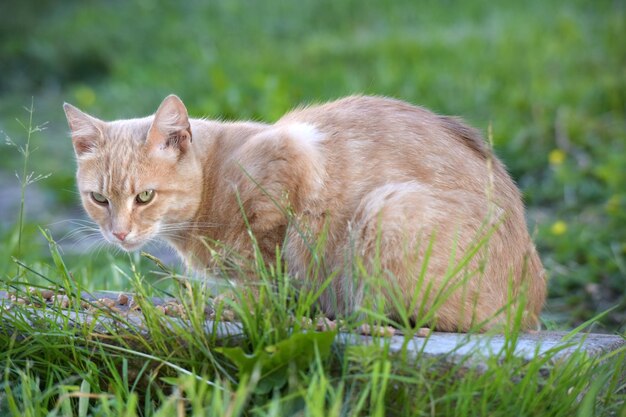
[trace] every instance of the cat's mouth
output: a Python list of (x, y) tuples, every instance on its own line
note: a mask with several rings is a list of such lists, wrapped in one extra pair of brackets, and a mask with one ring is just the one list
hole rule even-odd
[(148, 240), (135, 237), (131, 239), (127, 238), (123, 240), (120, 240), (116, 238), (109, 238), (108, 241), (114, 244), (122, 249), (127, 252), (132, 252), (138, 250), (146, 244)]

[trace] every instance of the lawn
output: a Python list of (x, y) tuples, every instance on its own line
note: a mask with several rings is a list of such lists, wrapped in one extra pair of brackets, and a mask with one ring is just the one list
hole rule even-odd
[[(593, 324), (594, 331), (622, 334), (626, 331), (626, 39), (626, 3), (618, 1), (399, 1), (303, 0), (298, 2), (221, 0), (211, 1), (69, 1), (61, 3), (32, 0), (27, 2), (9, 1), (0, 19), (0, 130), (14, 143), (0, 146), (0, 289), (20, 288), (23, 283), (46, 286), (52, 282), (71, 293), (80, 290), (178, 291), (178, 283), (144, 256), (124, 254), (102, 247), (94, 237), (79, 233), (83, 219), (74, 185), (74, 158), (61, 105), (65, 101), (108, 120), (150, 114), (167, 94), (177, 93), (195, 117), (274, 121), (292, 107), (358, 93), (394, 96), (445, 114), (459, 115), (486, 134), (491, 130), (494, 148), (522, 189), (528, 211), (528, 222), (549, 275), (549, 297), (542, 319), (546, 329), (569, 330), (610, 309)], [(90, 340), (86, 330), (65, 326), (53, 332), (44, 323), (26, 340), (12, 338), (13, 330), (29, 328), (17, 318), (0, 327), (0, 412), (38, 416), (56, 407), (59, 415), (172, 415), (182, 406), (190, 415), (205, 405), (217, 415), (570, 415), (577, 412), (617, 413), (624, 399), (615, 371), (582, 357), (544, 373), (544, 358), (524, 364), (511, 357), (484, 372), (437, 368), (425, 358), (418, 370), (375, 350), (315, 351), (307, 366), (290, 368), (284, 385), (262, 393), (263, 372), (239, 372), (227, 356), (213, 352), (216, 342), (208, 336), (190, 337), (188, 329), (163, 330), (156, 341), (147, 342), (136, 335), (116, 334), (111, 341)], [(275, 304), (275, 320), (250, 319), (243, 345), (247, 353), (259, 353), (299, 334), (286, 314), (304, 315), (308, 306), (292, 305), (283, 299)], [(174, 271), (178, 261), (157, 250)], [(163, 329), (158, 311), (154, 311), (153, 329)], [(279, 271), (267, 272), (267, 281), (280, 279)], [(602, 382), (588, 385), (592, 373)], [(176, 348), (181, 336), (187, 349)]]

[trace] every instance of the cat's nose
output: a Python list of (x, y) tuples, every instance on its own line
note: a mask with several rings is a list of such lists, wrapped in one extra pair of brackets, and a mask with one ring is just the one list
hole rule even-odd
[(126, 237), (128, 234), (128, 232), (113, 232), (112, 234), (116, 237), (121, 241), (124, 241)]

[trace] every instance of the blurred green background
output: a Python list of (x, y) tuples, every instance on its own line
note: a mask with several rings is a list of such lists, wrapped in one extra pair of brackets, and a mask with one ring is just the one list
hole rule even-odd
[(550, 297), (543, 317), (548, 327), (567, 328), (616, 305), (595, 330), (623, 332), (626, 327), (626, 10), (625, 1), (491, 1), (237, 0), (189, 1), (5, 0), (0, 8), (0, 130), (19, 146), (28, 134), (16, 119), (27, 122), (29, 115), (24, 109), (34, 103), (34, 125), (46, 124), (46, 130), (34, 134), (31, 145), (37, 147), (26, 171), (52, 175), (27, 187), (26, 218), (21, 244), (17, 238), (20, 190), (14, 171), (22, 172), (24, 160), (14, 146), (0, 145), (0, 273), (8, 280), (17, 274), (12, 255), (39, 272), (51, 275), (48, 249), (36, 226), (51, 228), (66, 253), (66, 261), (76, 278), (95, 288), (124, 287), (124, 279), (115, 265), (127, 263), (125, 256), (66, 235), (73, 226), (69, 219), (83, 218), (74, 188), (74, 158), (61, 105), (65, 100), (106, 120), (151, 114), (166, 94), (177, 93), (196, 117), (272, 121), (297, 104), (324, 101), (355, 93), (388, 95), (422, 105), (441, 113), (459, 115), (486, 134), (492, 125), (494, 147), (524, 192), (528, 210), (528, 220), (550, 277)]

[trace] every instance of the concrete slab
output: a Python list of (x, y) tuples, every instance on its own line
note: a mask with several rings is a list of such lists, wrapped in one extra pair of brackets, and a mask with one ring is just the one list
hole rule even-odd
[[(343, 332), (339, 332), (335, 341), (336, 346), (340, 348), (356, 345), (373, 345), (386, 346), (391, 354), (405, 355), (414, 358), (422, 356), (432, 357), (455, 363), (462, 361), (480, 365), (488, 357), (503, 357), (508, 354), (527, 360), (538, 356), (549, 355), (553, 363), (576, 352), (584, 352), (591, 357), (602, 358), (603, 355), (620, 350), (626, 350), (626, 337), (617, 335), (582, 333), (571, 335), (567, 332), (555, 332), (542, 331), (518, 334), (514, 341), (508, 340), (501, 334), (468, 334), (433, 332), (427, 337), (414, 337), (408, 338), (400, 334), (388, 337), (375, 337)], [(95, 315), (87, 310), (62, 310), (37, 307), (29, 308), (32, 319), (45, 316), (59, 323), (69, 321), (78, 325), (94, 324), (94, 332), (106, 333), (112, 328), (123, 326), (131, 326), (135, 331), (142, 333), (147, 331), (141, 312), (130, 312), (130, 302), (116, 306), (125, 319), (125, 324), (103, 314)], [(236, 337), (242, 334), (241, 324), (234, 322), (215, 322), (208, 319), (204, 325), (207, 332), (215, 333), (218, 338)], [(21, 314), (18, 309), (5, 308), (11, 303), (8, 293), (0, 291), (0, 306), (5, 305), (0, 310), (0, 329), (15, 314)], [(92, 302), (99, 299), (117, 300), (120, 293), (108, 292), (92, 294), (84, 294), (82, 299)], [(172, 299), (154, 298), (153, 302), (157, 305), (167, 305)], [(184, 326), (184, 320), (170, 316), (172, 323)]]
[(479, 365), (484, 364), (485, 358), (502, 358), (508, 355), (512, 355), (525, 360), (530, 360), (539, 356), (548, 355), (552, 363), (571, 356), (574, 352), (584, 352), (587, 356), (602, 359), (603, 355), (620, 350), (626, 350), (626, 338), (614, 335), (587, 333), (579, 333), (573, 336), (567, 332), (539, 332), (530, 333), (520, 333), (514, 342), (505, 338), (503, 334), (467, 334), (434, 332), (426, 338), (415, 337), (408, 340), (402, 335), (396, 335), (385, 339), (341, 333), (337, 336), (343, 345), (356, 344), (378, 344), (389, 343), (389, 352), (397, 354), (405, 354), (411, 357), (425, 356), (438, 358), (454, 363), (463, 362), (467, 364)]

